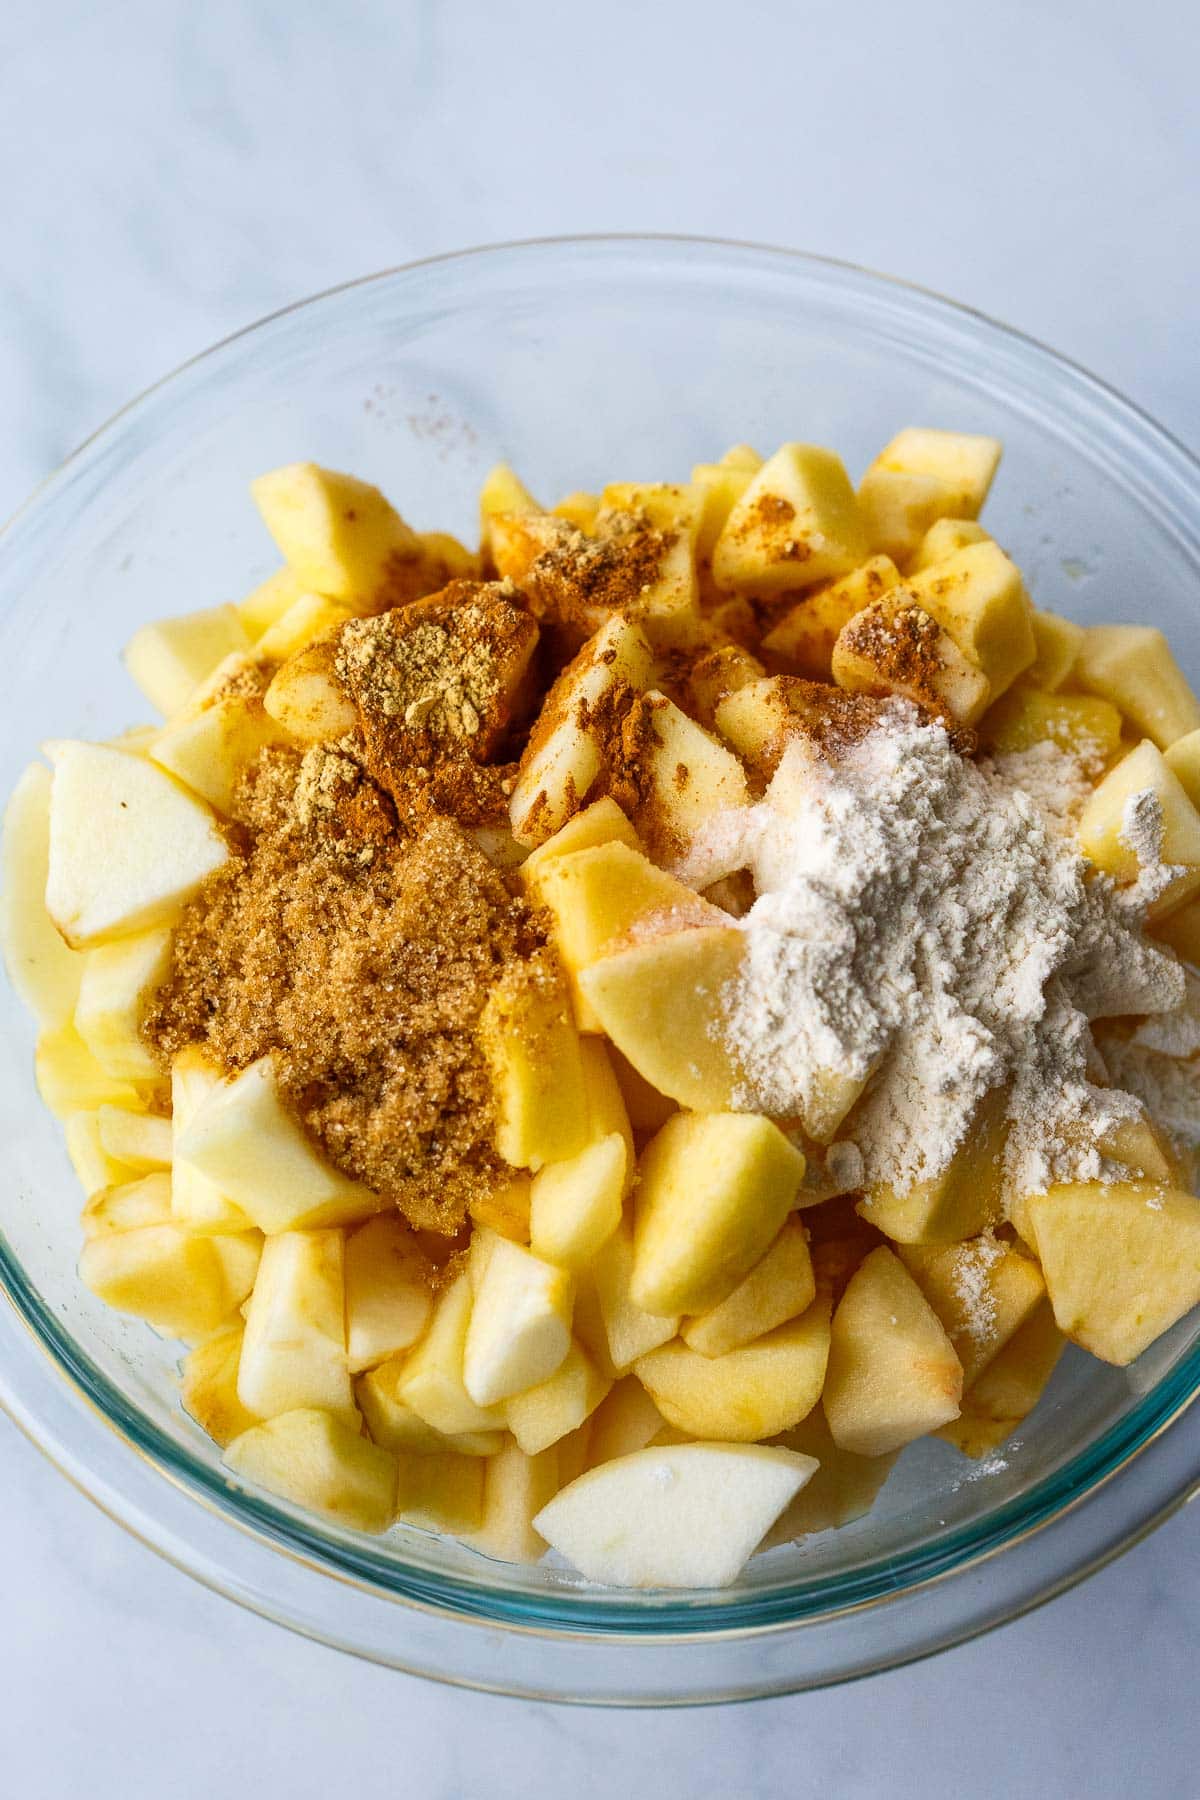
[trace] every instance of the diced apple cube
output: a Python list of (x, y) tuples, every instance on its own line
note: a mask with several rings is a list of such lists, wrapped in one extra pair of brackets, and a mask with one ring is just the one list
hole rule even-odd
[(273, 677), (263, 697), (262, 705), (267, 715), (293, 737), (304, 742), (323, 742), (337, 739), (354, 730), (358, 722), (358, 711), (338, 680), (333, 664), (334, 648), (332, 639), (323, 639), (309, 645), (282, 664)]
[[(673, 1338), (680, 1323), (679, 1317), (652, 1314), (639, 1307), (630, 1296), (634, 1262), (634, 1235), (632, 1219), (626, 1216), (617, 1231), (610, 1236), (595, 1259), (592, 1275), (604, 1338), (604, 1345), (596, 1345), (586, 1336), (581, 1306), (575, 1323), (588, 1348), (597, 1353), (606, 1349), (609, 1365), (616, 1374), (624, 1373), (642, 1356)], [(588, 1291), (588, 1285), (581, 1282), (581, 1300)]]
[(510, 514), (539, 514), (542, 509), (509, 465), (501, 461), (492, 468), (485, 479), (480, 492), (481, 551), (485, 558), (493, 554), (493, 527), (496, 520)]
[(736, 642), (719, 645), (698, 658), (688, 671), (687, 682), (692, 711), (706, 725), (714, 724), (717, 710), (722, 701), (730, 695), (763, 679), (766, 674), (765, 666), (748, 650)]
[(75, 1017), (78, 1032), (97, 1061), (114, 1076), (132, 1082), (156, 1082), (160, 1077), (160, 1063), (141, 1037), (141, 1025), (152, 996), (169, 971), (173, 933), (166, 927), (104, 944), (86, 953)]
[(742, 497), (756, 470), (722, 463), (704, 463), (695, 465), (691, 472), (692, 485), (700, 495), (700, 519), (695, 548), (697, 560), (702, 563), (710, 561), (716, 543), (734, 505)]
[(907, 590), (901, 587), (888, 597), (856, 614), (841, 631), (832, 654), (832, 674), (837, 684), (848, 691), (876, 695), (899, 695), (963, 725), (973, 724), (987, 707), (990, 691), (987, 679), (929, 613), (919, 606), (904, 603)]
[[(935, 565), (970, 545), (988, 541), (990, 534), (974, 520), (947, 518), (936, 519), (925, 533), (916, 551), (907, 564), (910, 573), (918, 573)], [(905, 542), (908, 534), (904, 532)]]
[(899, 1256), (942, 1323), (963, 1369), (964, 1388), (968, 1389), (1041, 1302), (1046, 1288), (1036, 1262), (989, 1235), (948, 1246), (901, 1246)]
[(44, 1031), (54, 1031), (68, 1024), (73, 1017), (82, 971), (82, 958), (68, 946), (46, 910), (45, 898), (49, 865), (51, 772), (45, 765), (36, 762), (25, 769), (11, 795), (4, 814), (2, 849), (0, 853), (0, 946), (13, 985)]
[(168, 717), (183, 708), (197, 688), (227, 656), (250, 650), (251, 638), (235, 606), (227, 604), (198, 612), (166, 618), (140, 628), (126, 647), (124, 658), (128, 671), (150, 703)]
[(613, 842), (620, 842), (633, 851), (640, 851), (641, 845), (636, 830), (615, 800), (605, 795), (576, 814), (551, 837), (527, 855), (521, 865), (521, 881), (527, 892), (540, 899), (540, 878), (551, 863), (561, 856)]
[(867, 559), (869, 548), (861, 514), (843, 464), (833, 453), (817, 446), (789, 442), (781, 447), (754, 476), (739, 500), (734, 504), (712, 552), (712, 576), (721, 590), (769, 599), (792, 590), (799, 591), (842, 576)]
[(640, 834), (662, 861), (675, 861), (685, 854), (693, 838), (717, 813), (747, 806), (751, 800), (741, 763), (721, 743), (660, 692), (652, 690), (634, 705), (628, 725), (630, 740), (638, 745), (637, 755), (639, 800), (633, 818)]
[(137, 1230), (148, 1226), (161, 1225), (172, 1221), (170, 1176), (161, 1170), (150, 1174), (125, 1180), (94, 1192), (90, 1195), (81, 1215), (81, 1226), (86, 1240), (110, 1233)]
[(1193, 805), (1200, 809), (1200, 728), (1176, 740), (1164, 753), (1164, 762), (1180, 782)]
[(96, 1114), (99, 1142), (108, 1157), (138, 1173), (169, 1169), (172, 1161), (172, 1123), (168, 1117), (104, 1104)]
[(763, 650), (780, 659), (802, 676), (821, 681), (831, 680), (833, 646), (846, 623), (866, 606), (874, 603), (901, 583), (899, 572), (889, 556), (876, 555), (838, 581), (807, 594), (784, 614), (762, 640)]
[[(233, 810), (234, 793), (244, 772), (267, 746), (289, 743), (288, 735), (266, 711), (259, 691), (240, 692), (235, 689), (187, 709), (161, 729), (148, 748), (151, 759), (226, 816)], [(231, 682), (236, 680), (237, 670), (230, 669)]]
[(136, 1172), (128, 1165), (119, 1162), (108, 1154), (100, 1139), (98, 1111), (79, 1110), (68, 1114), (63, 1121), (66, 1147), (73, 1168), (88, 1199), (108, 1187), (122, 1184), (132, 1179)]
[(1000, 459), (1001, 445), (994, 438), (912, 427), (902, 430), (875, 459), (861, 482), (858, 496), (872, 548), (885, 551), (903, 565), (913, 555), (926, 531), (939, 518), (974, 520), (983, 505)]
[(980, 741), (999, 754), (1021, 752), (1041, 742), (1052, 742), (1093, 769), (1101, 767), (1115, 753), (1120, 742), (1122, 724), (1120, 712), (1111, 703), (1095, 696), (1042, 691), (1021, 681), (985, 712), (979, 726)]
[(779, 1446), (813, 1459), (817, 1465), (812, 1477), (776, 1521), (760, 1547), (764, 1550), (844, 1525), (870, 1512), (897, 1459), (897, 1452), (867, 1458), (840, 1448), (833, 1440), (822, 1406), (818, 1405), (804, 1420), (778, 1437)]
[(468, 1536), (479, 1528), (482, 1520), (485, 1473), (485, 1462), (480, 1458), (442, 1452), (404, 1458), (400, 1464), (398, 1490), (398, 1516), (402, 1522), (427, 1530), (460, 1537)]
[(428, 1331), (407, 1358), (396, 1386), (396, 1396), (414, 1410), (425, 1422), (444, 1435), (495, 1431), (504, 1427), (503, 1410), (495, 1406), (481, 1407), (471, 1397), (464, 1384), (464, 1356), (472, 1309), (472, 1296), (469, 1278), (464, 1272), (440, 1295)]
[(989, 541), (964, 548), (941, 563), (908, 579), (902, 592), (941, 626), (962, 652), (986, 676), (991, 699), (997, 698), (1036, 658), (1032, 607), (1019, 570), (994, 542)]
[(482, 1458), (496, 1454), (503, 1447), (504, 1435), (500, 1429), (450, 1434), (442, 1433), (426, 1422), (400, 1395), (409, 1359), (403, 1356), (396, 1356), (361, 1375), (354, 1384), (355, 1397), (373, 1441), (403, 1456), (450, 1453)]
[(885, 1455), (957, 1416), (962, 1394), (962, 1368), (943, 1326), (912, 1278), (892, 1250), (881, 1247), (869, 1254), (849, 1282), (835, 1312), (823, 1403), (829, 1429), (838, 1447), (863, 1456)]
[(1085, 638), (1084, 628), (1074, 621), (1056, 613), (1034, 609), (1033, 626), (1036, 649), (1035, 660), (1025, 672), (1024, 679), (1037, 688), (1053, 692), (1058, 689), (1073, 671)]
[(181, 1397), (184, 1409), (221, 1448), (262, 1421), (242, 1404), (236, 1388), (244, 1327), (239, 1321), (219, 1331), (192, 1350), (184, 1360), (181, 1373)]
[(614, 1384), (591, 1417), (585, 1466), (593, 1467), (643, 1449), (658, 1439), (666, 1423), (650, 1395), (635, 1375), (626, 1375)]
[(136, 1108), (143, 1103), (142, 1094), (131, 1084), (112, 1075), (94, 1058), (72, 1023), (55, 1031), (43, 1033), (38, 1039), (35, 1051), (35, 1078), (43, 1103), (60, 1119), (79, 1111), (93, 1111), (106, 1104)]
[(247, 1312), (237, 1391), (244, 1406), (263, 1419), (300, 1408), (314, 1407), (355, 1417), (346, 1346), (344, 1259), (344, 1236), (340, 1230), (285, 1231), (267, 1241)]
[(247, 1229), (251, 1222), (242, 1209), (183, 1155), (180, 1146), (185, 1131), (204, 1100), (225, 1085), (220, 1071), (208, 1061), (199, 1046), (187, 1046), (174, 1057), (171, 1072), (171, 1103), (173, 1212), (178, 1221), (196, 1231)]
[(601, 503), (600, 495), (582, 490), (575, 490), (555, 503), (551, 510), (554, 515), (586, 533), (593, 533)]
[(79, 949), (172, 921), (184, 904), (230, 854), (209, 808), (146, 759), (94, 744), (62, 741), (47, 746), (54, 768), (50, 807), (49, 861), (46, 897), (47, 912), (68, 943)]
[(572, 1158), (544, 1165), (532, 1180), (529, 1242), (535, 1254), (565, 1269), (576, 1270), (588, 1266), (604, 1243), (620, 1225), (630, 1159), (627, 1142), (620, 1133), (610, 1133), (592, 1141)]
[(273, 1060), (268, 1054), (250, 1065), (235, 1078), (211, 1089), (194, 1111), (178, 1141), (178, 1153), (267, 1233), (359, 1222), (380, 1209), (379, 1197), (335, 1169), (318, 1151), (279, 1094)]
[(938, 1435), (954, 1443), (963, 1453), (974, 1458), (986, 1455), (1011, 1435), (1037, 1404), (1067, 1342), (1056, 1324), (1051, 1304), (1044, 1299), (986, 1368), (964, 1396), (961, 1415), (938, 1430)]
[(570, 1328), (574, 1289), (570, 1275), (502, 1237), (493, 1239), (487, 1262), (476, 1290), (464, 1348), (463, 1381), (470, 1398), (485, 1409), (549, 1379), (562, 1362), (571, 1344)]
[(718, 1356), (739, 1348), (805, 1312), (815, 1298), (816, 1288), (806, 1231), (798, 1218), (787, 1219), (770, 1247), (738, 1285), (715, 1308), (684, 1321), (681, 1334), (688, 1346), (706, 1356)]
[(1025, 1210), (1058, 1326), (1070, 1338), (1105, 1362), (1126, 1367), (1200, 1300), (1200, 1199), (1154, 1182), (1084, 1182), (1058, 1185), (1027, 1200)]
[(312, 463), (298, 463), (272, 471), (251, 483), (251, 494), (281, 554), (306, 586), (321, 594), (341, 599), (368, 600), (386, 591), (397, 561), (410, 561), (420, 554), (419, 540), (377, 488), (357, 478), (324, 469)]
[(1008, 1126), (1008, 1097), (1005, 1088), (995, 1088), (986, 1095), (966, 1137), (938, 1174), (918, 1180), (902, 1192), (886, 1182), (869, 1184), (859, 1208), (860, 1216), (895, 1241), (907, 1244), (947, 1244), (975, 1236), (1000, 1221), (1004, 1148)]
[(501, 1157), (514, 1167), (531, 1169), (575, 1155), (587, 1142), (585, 1088), (579, 1042), (564, 982), (548, 961), (511, 964), (492, 988), (480, 1019), (479, 1040), (492, 1084), (496, 1116), (496, 1147)]
[(830, 1312), (828, 1298), (820, 1297), (801, 1316), (738, 1348), (717, 1356), (703, 1355), (678, 1339), (639, 1358), (634, 1369), (668, 1423), (691, 1437), (732, 1442), (750, 1442), (777, 1435), (805, 1417), (820, 1398), (830, 1346)]
[(347, 1354), (350, 1372), (354, 1375), (412, 1346), (424, 1331), (432, 1311), (434, 1270), (410, 1227), (398, 1217), (380, 1216), (357, 1229), (346, 1239), (344, 1268)]
[(293, 569), (284, 565), (254, 588), (237, 606), (238, 614), (252, 642), (259, 640), (267, 629), (281, 618), (291, 605), (306, 590)]
[(532, 1199), (532, 1179), (527, 1173), (512, 1171), (499, 1177), (495, 1186), (472, 1197), (467, 1208), (472, 1222), (524, 1246), (530, 1242)]
[(1082, 849), (1094, 866), (1123, 883), (1137, 879), (1140, 867), (1136, 843), (1129, 837), (1130, 805), (1144, 791), (1153, 795), (1161, 809), (1162, 829), (1160, 850), (1162, 862), (1182, 870), (1149, 909), (1149, 917), (1158, 918), (1175, 908), (1200, 888), (1200, 815), (1160, 751), (1147, 739), (1112, 768), (1091, 794), (1078, 820), (1078, 835)]
[(764, 1255), (794, 1205), (804, 1171), (804, 1157), (769, 1119), (750, 1113), (678, 1114), (669, 1119), (645, 1150), (639, 1164), (632, 1299), (643, 1310), (659, 1314), (702, 1313), (720, 1304)]
[(485, 1462), (483, 1516), (479, 1529), (468, 1539), (474, 1548), (495, 1559), (516, 1563), (538, 1563), (545, 1551), (546, 1541), (533, 1523), (558, 1489), (558, 1454), (556, 1445), (530, 1458), (513, 1442)]
[(599, 1373), (577, 1343), (572, 1342), (564, 1359), (549, 1378), (510, 1397), (504, 1405), (508, 1426), (520, 1448), (528, 1455), (536, 1455), (576, 1431), (594, 1412), (609, 1391), (611, 1382)]
[(1162, 632), (1158, 628), (1135, 625), (1103, 625), (1088, 627), (1073, 670), (1073, 678), (1085, 689), (1110, 700), (1161, 749), (1166, 749), (1178, 739), (1200, 727), (1200, 704), (1179, 667)]
[(225, 1323), (253, 1287), (262, 1244), (257, 1233), (199, 1236), (167, 1222), (98, 1234), (85, 1242), (79, 1266), (81, 1280), (106, 1304), (144, 1319), (165, 1335), (190, 1339), (202, 1338)]
[(280, 618), (266, 630), (256, 646), (257, 655), (264, 661), (282, 664), (338, 631), (356, 615), (351, 607), (321, 594), (302, 592)]
[(720, 1588), (733, 1582), (780, 1513), (817, 1468), (814, 1460), (777, 1447), (700, 1443), (644, 1450), (589, 1471), (561, 1491), (538, 1515), (535, 1525), (556, 1550), (591, 1580), (628, 1588)]
[(397, 1473), (396, 1458), (364, 1437), (342, 1417), (308, 1407), (281, 1414), (240, 1434), (226, 1449), (224, 1462), (236, 1474), (299, 1506), (320, 1512), (339, 1524), (374, 1534), (385, 1532), (395, 1520)]

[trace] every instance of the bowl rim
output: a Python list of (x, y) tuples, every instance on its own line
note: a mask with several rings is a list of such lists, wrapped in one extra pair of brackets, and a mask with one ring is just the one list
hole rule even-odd
[[(915, 1551), (865, 1562), (849, 1575), (817, 1577), (822, 1590), (846, 1584), (844, 1599), (834, 1606), (795, 1607), (813, 1579), (745, 1590), (744, 1598), (714, 1601), (680, 1596), (655, 1611), (612, 1590), (547, 1589), (544, 1601), (487, 1585), (485, 1562), (478, 1582), (442, 1571), (415, 1571), (400, 1558), (363, 1551), (364, 1539), (321, 1523), (314, 1532), (314, 1515), (241, 1489), (230, 1505), (230, 1483), (166, 1434), (120, 1394), (42, 1304), (0, 1235), (0, 1281), (16, 1314), (53, 1367), (121, 1442), (226, 1523), (328, 1577), (357, 1584), (402, 1605), (538, 1637), (607, 1638), (676, 1644), (785, 1631), (875, 1607), (965, 1572), (1059, 1519), (1114, 1478), (1188, 1407), (1200, 1391), (1200, 1345), (1195, 1345), (1098, 1440), (1020, 1495), (969, 1524), (946, 1531)], [(693, 251), (710, 255), (755, 256), (865, 282), (868, 286), (897, 293), (920, 311), (967, 321), (1066, 373), (1170, 456), (1190, 485), (1200, 489), (1200, 461), (1182, 441), (1119, 390), (1033, 336), (915, 282), (879, 273), (850, 260), (738, 239), (646, 232), (555, 235), (503, 241), (422, 257), (334, 285), (253, 320), (180, 363), (116, 410), (36, 486), (0, 531), (0, 555), (22, 522), (49, 503), (82, 460), (162, 391), (255, 333), (326, 302), (431, 268), (523, 252), (554, 253), (585, 247), (618, 252)], [(1159, 1510), (1150, 1523), (1130, 1531), (1120, 1548), (1128, 1547), (1200, 1487), (1199, 1470)], [(676, 1629), (659, 1628), (671, 1610), (684, 1615)], [(920, 1570), (900, 1586), (897, 1565)], [(33, 1438), (59, 1468), (63, 1467), (47, 1442)]]

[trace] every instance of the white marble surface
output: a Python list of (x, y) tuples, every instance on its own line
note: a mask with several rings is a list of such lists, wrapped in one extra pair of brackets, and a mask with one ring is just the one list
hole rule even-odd
[[(1044, 338), (1123, 387), (1194, 445), (1200, 437), (1195, 208), (1194, 13), (1189, 0), (1153, 0), (1135, 18), (1115, 1), (859, 0), (639, 6), (373, 0), (132, 0), (107, 8), (73, 0), (6, 0), (0, 27), (0, 513), (122, 400), (190, 353), (280, 303), (376, 267), (482, 240), (584, 229), (676, 229), (794, 243), (884, 268), (963, 298)], [(488, 1791), (683, 1796), (1122, 1795), (1164, 1800), (1195, 1793), (1200, 1523), (1186, 1513), (1108, 1572), (1028, 1620), (928, 1664), (825, 1695), (685, 1716), (582, 1713), (453, 1693), (353, 1663), (236, 1611), (127, 1541), (0, 1422), (0, 1717), (6, 1724), (2, 1791), (27, 1800), (253, 1791), (266, 1797), (394, 1789), (438, 1800)]]

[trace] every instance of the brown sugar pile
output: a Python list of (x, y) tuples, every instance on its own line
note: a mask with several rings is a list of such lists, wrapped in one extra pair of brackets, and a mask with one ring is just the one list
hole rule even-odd
[(221, 1066), (235, 1071), (271, 1051), (288, 1101), (336, 1165), (394, 1203), (415, 1225), (449, 1233), (457, 1229), (469, 1208), (501, 1186), (505, 1174), (493, 1147), (493, 1102), (476, 1043), (476, 1024), (488, 993), (506, 966), (539, 956), (544, 941), (531, 911), (455, 822), (430, 811), (401, 824), (391, 801), (344, 745), (306, 752), (269, 751), (246, 773), (237, 805), (244, 846), (189, 905), (176, 937), (172, 970), (145, 1023), (147, 1039), (165, 1060), (188, 1043), (202, 1042)]

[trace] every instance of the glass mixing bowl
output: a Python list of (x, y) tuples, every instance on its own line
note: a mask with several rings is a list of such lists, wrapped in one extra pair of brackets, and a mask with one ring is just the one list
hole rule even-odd
[[(7, 790), (44, 735), (108, 736), (146, 713), (116, 654), (137, 624), (242, 594), (277, 560), (245, 492), (252, 475), (306, 457), (377, 481), (416, 523), (474, 537), (477, 486), (501, 456), (547, 497), (615, 478), (679, 478), (738, 439), (770, 447), (796, 437), (835, 445), (855, 471), (905, 422), (1000, 434), (1007, 448), (987, 522), (1025, 570), (1039, 603), (1080, 618), (1149, 619), (1166, 627), (1191, 677), (1200, 677), (1195, 608), (1200, 553), (1200, 468), (1159, 427), (1092, 378), (1019, 335), (916, 289), (808, 256), (700, 241), (616, 238), (522, 244), (445, 257), (374, 277), (277, 314), (187, 365), (107, 425), (44, 486), (0, 541), (0, 788)], [(561, 1569), (508, 1567), (411, 1529), (370, 1540), (237, 1485), (177, 1402), (177, 1347), (97, 1303), (76, 1281), (80, 1197), (57, 1124), (38, 1103), (31, 1072), (32, 1026), (8, 990), (1, 992), (0, 1123), (9, 1169), (0, 1200), (0, 1397), (20, 1425), (100, 1506), (196, 1577), (298, 1630), (394, 1666), (510, 1693), (651, 1704), (759, 1695), (830, 1682), (925, 1654), (1036, 1604), (1126, 1546), (1193, 1490), (1200, 1468), (1199, 1321), (1185, 1321), (1124, 1372), (1071, 1351), (1018, 1438), (980, 1468), (932, 1441), (909, 1449), (867, 1519), (756, 1560), (733, 1589), (679, 1594), (617, 1592), (591, 1587)]]

